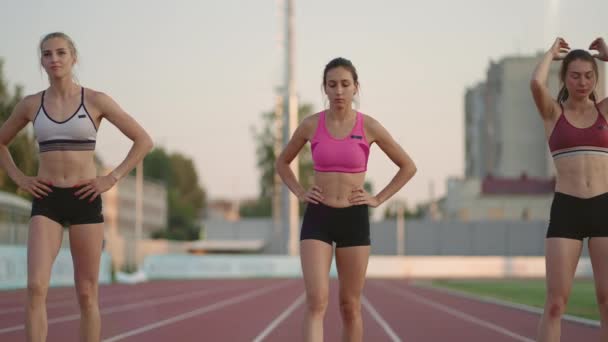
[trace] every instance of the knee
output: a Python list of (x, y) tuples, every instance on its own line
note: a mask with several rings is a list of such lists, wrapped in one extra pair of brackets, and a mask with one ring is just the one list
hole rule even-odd
[(79, 303), (82, 309), (87, 309), (93, 307), (97, 304), (97, 282), (90, 280), (79, 280), (76, 285), (76, 290), (78, 298)]
[(560, 319), (564, 312), (565, 312), (568, 299), (568, 296), (563, 294), (553, 294), (549, 293), (547, 299), (547, 304), (546, 308), (548, 317), (552, 319)]
[(598, 291), (597, 296), (597, 298), (599, 310), (602, 316), (608, 316), (608, 292), (605, 291), (601, 292)]
[(317, 316), (323, 316), (325, 312), (328, 305), (328, 295), (320, 293), (316, 293), (312, 294), (307, 294), (307, 309), (310, 314)]
[(45, 300), (48, 292), (48, 287), (49, 287), (48, 283), (42, 281), (32, 280), (28, 281), (27, 288), (27, 293), (29, 301), (36, 301)]
[(343, 320), (348, 321), (354, 321), (359, 318), (361, 314), (361, 310), (360, 299), (355, 297), (340, 297), (340, 310)]

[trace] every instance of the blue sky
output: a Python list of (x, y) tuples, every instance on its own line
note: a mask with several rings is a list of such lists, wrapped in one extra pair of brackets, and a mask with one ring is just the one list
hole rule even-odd
[[(158, 145), (170, 151), (179, 151), (194, 159), (202, 183), (213, 197), (235, 198), (256, 196), (258, 192), (258, 172), (255, 166), (255, 148), (250, 128), (260, 124), (260, 114), (273, 108), (274, 90), (282, 78), (281, 23), (279, 19), (279, 0), (172, 1), (112, 0), (98, 2), (63, 0), (51, 1), (5, 0), (0, 15), (0, 55), (5, 61), (4, 72), (10, 83), (23, 85), (27, 94), (47, 88), (46, 77), (38, 65), (37, 44), (44, 33), (61, 30), (74, 38), (81, 56), (76, 75), (83, 85), (106, 92), (115, 99), (148, 130)], [(342, 56), (351, 59), (358, 69), (361, 83), (361, 111), (377, 118), (416, 161), (420, 172), (397, 196), (411, 204), (428, 199), (430, 182), (434, 182), (437, 195), (445, 192), (445, 178), (464, 174), (463, 98), (465, 89), (484, 79), (488, 63), (508, 55), (529, 55), (548, 48), (557, 34), (562, 35), (575, 47), (586, 48), (595, 37), (607, 34), (608, 1), (566, 1), (544, 0), (485, 1), (481, 0), (437, 1), (380, 0), (376, 1), (296, 1), (296, 81), (300, 102), (311, 103), (317, 111), (323, 109), (323, 96), (320, 86), (323, 67), (332, 58)], [(107, 122), (100, 128), (97, 149), (106, 164), (115, 165), (125, 156), (131, 143)], [(397, 170), (378, 148), (373, 147), (367, 175), (379, 191)]]

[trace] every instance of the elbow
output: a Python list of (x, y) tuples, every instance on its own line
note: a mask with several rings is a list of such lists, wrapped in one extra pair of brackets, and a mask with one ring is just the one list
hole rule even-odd
[(146, 153), (150, 152), (154, 147), (154, 143), (150, 136), (147, 134), (146, 134), (140, 139), (140, 143)]
[(289, 168), (289, 163), (286, 162), (285, 158), (281, 155), (276, 159), (275, 164), (275, 169), (279, 176), (282, 178), (284, 177), (286, 170), (290, 169)]
[(417, 165), (412, 164), (409, 171), (409, 177), (411, 178), (416, 174), (418, 170), (416, 166)]
[(530, 88), (533, 93), (535, 93), (539, 91), (543, 86), (542, 82), (539, 80), (535, 78), (532, 78), (530, 82)]
[(147, 152), (150, 152), (154, 147), (154, 143), (152, 139), (150, 138), (149, 137), (146, 144)]
[(282, 167), (284, 163), (281, 157), (278, 157), (275, 162), (274, 165), (275, 169), (277, 172), (277, 173), (281, 174), (282, 168)]
[(402, 164), (398, 164), (399, 170), (398, 174), (400, 174), (406, 182), (410, 180), (416, 173), (417, 172), (417, 168), (415, 164), (414, 163), (410, 161), (411, 162), (405, 162)]
[(9, 153), (10, 155), (9, 147), (8, 149), (8, 144), (3, 142), (1, 143), (0, 144), (0, 153)]
[(412, 162), (405, 164), (402, 168), (407, 177), (408, 180), (412, 178), (417, 172), (417, 168), (414, 162), (412, 160)]

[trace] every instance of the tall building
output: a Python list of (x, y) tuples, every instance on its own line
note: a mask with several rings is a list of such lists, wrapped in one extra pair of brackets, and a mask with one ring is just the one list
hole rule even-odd
[(480, 178), (485, 175), (487, 166), (483, 157), (485, 155), (484, 146), (485, 132), (484, 128), (485, 94), (485, 83), (480, 83), (473, 88), (467, 89), (465, 97), (465, 178)]
[[(531, 76), (542, 55), (533, 56), (518, 56), (506, 57), (497, 62), (491, 62), (488, 69), (486, 81), (466, 91), (465, 98), (466, 159), (465, 177), (482, 177), (489, 175), (508, 178), (519, 177), (523, 174), (531, 177), (548, 178), (554, 176), (554, 168), (548, 149), (542, 121), (535, 106), (530, 90), (530, 82)], [(560, 85), (559, 78), (559, 69), (562, 62), (554, 62), (551, 66), (548, 81), (549, 91), (556, 97)], [(600, 81), (595, 92), (601, 97), (605, 95), (604, 83)], [(600, 80), (604, 79), (604, 68), (600, 67)]]

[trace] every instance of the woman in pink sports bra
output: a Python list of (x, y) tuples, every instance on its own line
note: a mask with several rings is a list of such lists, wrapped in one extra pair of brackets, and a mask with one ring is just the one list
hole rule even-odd
[[(608, 112), (608, 99), (598, 100), (595, 93), (595, 88), (598, 82), (598, 67), (594, 57), (603, 61), (608, 61), (608, 47), (602, 38), (595, 39), (588, 48), (599, 52), (594, 56), (584, 50), (571, 50), (564, 39), (558, 37), (538, 65), (531, 80), (531, 89), (533, 97), (544, 124), (545, 132), (556, 169), (556, 186), (545, 243), (546, 283), (547, 291), (544, 311), (538, 327), (538, 341), (559, 341), (561, 333), (560, 321), (566, 307), (576, 268), (581, 252), (584, 238), (589, 238), (588, 245), (594, 276), (601, 320), (600, 341), (608, 341), (608, 123), (605, 116)], [(551, 62), (563, 59), (559, 76), (563, 85), (556, 99), (551, 96), (546, 85)]]
[[(343, 341), (363, 341), (363, 325), (361, 315), (361, 297), (370, 250), (370, 240), (368, 207), (376, 207), (387, 200), (406, 184), (416, 172), (414, 162), (378, 121), (352, 109), (353, 99), (359, 89), (358, 75), (351, 62), (343, 58), (336, 58), (327, 64), (323, 73), (323, 88), (329, 100), (329, 109), (305, 118), (299, 126), (283, 151), (277, 159), (276, 168), (283, 181), (296, 196), (307, 204), (301, 231), (300, 254), (306, 293), (307, 306), (303, 332), (305, 341), (323, 341), (323, 320), (328, 302), (329, 290), (329, 273), (335, 244), (335, 255), (340, 287), (340, 308), (343, 324)], [(386, 187), (375, 196), (366, 192), (363, 187), (370, 147), (375, 142), (400, 169)], [(289, 166), (306, 142), (310, 142), (314, 168), (314, 184), (311, 189), (306, 190), (299, 184)]]

